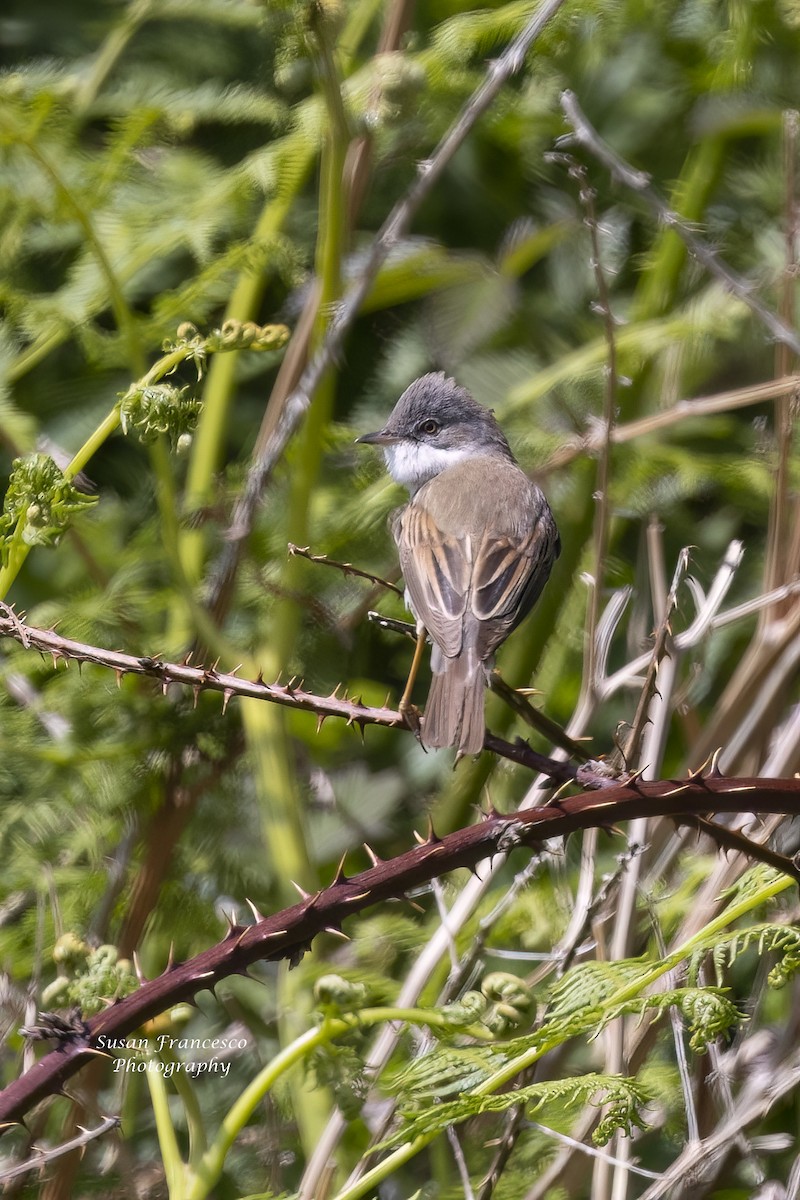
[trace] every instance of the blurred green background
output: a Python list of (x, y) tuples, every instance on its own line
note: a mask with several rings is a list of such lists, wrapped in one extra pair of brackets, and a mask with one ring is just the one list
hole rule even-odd
[[(693, 547), (671, 626), (686, 629), (733, 539), (745, 547), (725, 605), (748, 601), (796, 576), (800, 554), (793, 400), (744, 392), (794, 369), (749, 310), (698, 267), (675, 232), (657, 227), (643, 202), (572, 146), (593, 193), (601, 264), (616, 325), (615, 421), (643, 424), (611, 450), (605, 543), (597, 563), (598, 451), (609, 357), (585, 206), (563, 161), (548, 156), (567, 129), (558, 98), (569, 87), (603, 138), (652, 179), (654, 188), (791, 324), (796, 303), (796, 208), (799, 6), (792, 0), (566, 2), (456, 155), (378, 277), (363, 310), (268, 487), (224, 605), (201, 617), (254, 446), (362, 264), (380, 224), (535, 4), (337, 0), (314, 5), (237, 0), (7, 1), (0, 16), (0, 475), (38, 446), (64, 466), (188, 321), (204, 334), (229, 319), (284, 323), (293, 334), (285, 350), (212, 355), (200, 379), (188, 363), (167, 380), (204, 404), (192, 439), (114, 432), (84, 466), (96, 501), (52, 547), (34, 546), (4, 595), (35, 624), (96, 645), (178, 660), (195, 644), (203, 660), (269, 679), (296, 676), (321, 695), (340, 683), (372, 704), (400, 695), (411, 644), (366, 622), (368, 607), (402, 619), (403, 604), (358, 580), (286, 555), (289, 541), (387, 576), (397, 565), (385, 519), (404, 497), (354, 437), (379, 426), (407, 383), (426, 370), (444, 369), (495, 410), (520, 461), (546, 488), (565, 549), (537, 610), (502, 650), (499, 667), (511, 684), (538, 688), (537, 706), (565, 725), (589, 696), (579, 729), (597, 754), (611, 753), (635, 713), (643, 672), (611, 695), (586, 684), (585, 628), (595, 579), (598, 613), (623, 587), (632, 589), (625, 615), (609, 636), (609, 673), (646, 652), (681, 548)], [(350, 867), (365, 866), (364, 840), (386, 857), (405, 850), (431, 810), (439, 833), (472, 821), (482, 797), (510, 809), (527, 794), (529, 776), (488, 756), (458, 766), (393, 729), (356, 730), (306, 714), (188, 694), (94, 668), (65, 670), (6, 640), (0, 660), (0, 955), (5, 1079), (19, 1073), (19, 1026), (29, 998), (57, 976), (51, 949), (64, 932), (138, 953), (148, 974), (213, 943), (248, 895), (266, 912), (294, 902), (290, 878), (311, 889), (329, 881), (343, 852)], [(663, 739), (647, 761), (654, 776), (678, 773), (724, 743), (729, 772), (757, 773), (785, 741), (797, 687), (791, 601), (707, 633), (680, 657), (665, 700)], [(308, 981), (334, 962), (391, 997), (440, 917), (429, 895), (422, 912), (367, 914), (350, 949), (321, 945), (290, 982), (265, 967), (266, 989), (238, 979), (192, 1019), (219, 1029), (238, 1022), (255, 1048), (225, 1082), (206, 1083), (203, 1104), (221, 1113), (254, 1071), (306, 1018)], [(324, 1117), (303, 1088), (262, 1115), (268, 1175), (263, 1144), (238, 1146), (217, 1194), (294, 1190)], [(503, 944), (548, 947), (568, 924), (577, 847), (541, 877), (497, 936)], [(101, 1181), (76, 1164), (55, 1174), (49, 1195), (87, 1194), (124, 1195), (125, 1162), (139, 1170), (155, 1151), (147, 1099), (130, 1087), (125, 1148)], [(681, 401), (735, 390), (732, 403), (647, 425)], [(488, 725), (507, 737), (530, 732), (493, 697)], [(496, 1194), (518, 1196), (533, 1169), (531, 1148)], [(696, 877), (680, 857), (668, 884), (689, 903)], [(443, 1195), (463, 1194), (445, 1165), (428, 1165)], [(106, 1108), (120, 1104), (116, 1081), (98, 1081)], [(602, 844), (597, 872), (613, 863), (617, 844)], [(800, 766), (796, 744), (780, 760), (785, 775)], [(501, 872), (489, 900), (509, 884)]]

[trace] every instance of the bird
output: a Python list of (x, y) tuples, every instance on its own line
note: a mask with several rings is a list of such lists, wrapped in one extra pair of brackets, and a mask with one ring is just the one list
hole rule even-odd
[(485, 740), (485, 690), (496, 650), (530, 611), (542, 591), (561, 548), (554, 516), (541, 489), (521, 470), (492, 411), (477, 402), (469, 391), (441, 371), (419, 377), (400, 396), (383, 429), (357, 437), (358, 443), (381, 447), (391, 478), (408, 489), (410, 500), (389, 519), (405, 585), (406, 604), (417, 622), (417, 650), (400, 707), (405, 716), (411, 708), (410, 696), (427, 634), (432, 642), (432, 681), (421, 724), (421, 744), (426, 748), (455, 747), (458, 757), (480, 753)]

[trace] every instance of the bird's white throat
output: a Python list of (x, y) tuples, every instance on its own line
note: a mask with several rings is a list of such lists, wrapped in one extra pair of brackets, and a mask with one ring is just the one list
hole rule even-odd
[(425, 443), (407, 440), (391, 445), (384, 446), (383, 451), (388, 471), (396, 482), (408, 488), (412, 494), (424, 484), (444, 470), (478, 453), (477, 449), (461, 448), (438, 448)]

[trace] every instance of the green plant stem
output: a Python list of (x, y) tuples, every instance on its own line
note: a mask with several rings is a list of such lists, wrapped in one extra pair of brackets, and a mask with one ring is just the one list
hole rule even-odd
[(340, 1026), (338, 1032), (346, 1032), (350, 1027), (345, 1021), (331, 1022), (326, 1021), (319, 1027), (311, 1030), (283, 1050), (264, 1068), (239, 1097), (224, 1118), (216, 1137), (192, 1173), (186, 1200), (204, 1200), (222, 1173), (226, 1156), (236, 1138), (247, 1123), (256, 1107), (284, 1073), (301, 1061), (317, 1047), (330, 1040), (334, 1033), (332, 1026)]
[[(624, 373), (631, 359), (654, 358), (676, 344), (706, 333), (720, 334), (720, 325), (727, 326), (734, 311), (744, 319), (746, 311), (739, 301), (727, 295), (720, 298), (723, 312), (697, 311), (690, 303), (669, 316), (631, 322), (616, 330), (615, 339), (620, 371)], [(563, 355), (548, 366), (509, 390), (505, 413), (513, 414), (535, 402), (563, 383), (581, 379), (601, 370), (607, 358), (608, 348), (605, 336), (600, 336)]]
[[(240, 352), (236, 351), (215, 359), (209, 369), (203, 394), (203, 408), (194, 437), (185, 488), (185, 505), (190, 510), (205, 505), (211, 499), (214, 476), (221, 463), (228, 416), (233, 396), (236, 371)], [(248, 271), (241, 275), (231, 294), (224, 320), (251, 320), (265, 289), (268, 277), (265, 272)], [(257, 243), (275, 236), (279, 231), (294, 199), (293, 193), (269, 201), (264, 207), (251, 237)], [(194, 542), (187, 537), (185, 550), (187, 571), (199, 575), (202, 564), (187, 553)], [(300, 174), (299, 186), (305, 174), (304, 169)], [(312, 160), (309, 152), (308, 163)]]
[[(150, 457), (154, 475), (163, 537), (163, 546), (172, 571), (177, 599), (186, 615), (203, 640), (206, 649), (212, 657), (223, 658), (230, 662), (241, 657), (240, 651), (229, 644), (196, 595), (190, 581), (187, 577), (180, 553), (180, 524), (178, 518), (178, 500), (168, 446), (165, 435), (161, 435), (150, 448)], [(257, 669), (249, 662), (246, 667), (251, 674)], [(177, 643), (179, 649), (183, 648), (183, 643)]]
[(186, 1169), (181, 1157), (174, 1126), (170, 1112), (168, 1094), (163, 1074), (158, 1068), (160, 1064), (154, 1056), (149, 1056), (147, 1065), (153, 1064), (153, 1069), (147, 1069), (146, 1077), (151, 1097), (158, 1140), (168, 1188), (169, 1200), (186, 1200)]
[(118, 429), (120, 422), (120, 402), (118, 401), (95, 430), (91, 434), (75, 454), (63, 471), (65, 478), (72, 480), (84, 468), (93, 456), (110, 436)]
[(25, 375), (43, 360), (65, 340), (66, 334), (63, 329), (60, 327), (39, 337), (28, 347), (17, 355), (8, 368), (7, 376), (9, 383), (14, 382)]
[(8, 551), (8, 560), (6, 566), (0, 570), (0, 599), (4, 599), (10, 587), (26, 559), (30, 548), (23, 540), (24, 516), (20, 516), (11, 538), (11, 542)]
[[(241, 1094), (223, 1119), (216, 1137), (190, 1173), (185, 1200), (204, 1200), (221, 1175), (228, 1152), (264, 1097), (291, 1068), (308, 1058), (314, 1050), (358, 1029), (364, 1029), (390, 1021), (399, 1021), (431, 1028), (451, 1028), (453, 1023), (440, 1011), (415, 1008), (395, 1008), (389, 1005), (365, 1009), (356, 1015), (325, 1017), (320, 1025), (305, 1032), (282, 1050), (256, 1077)], [(470, 1036), (493, 1040), (490, 1034), (476, 1025), (460, 1031)]]
[[(119, 426), (122, 400), (118, 400), (103, 420), (90, 435), (76, 453), (63, 472), (65, 478), (71, 480), (84, 468), (96, 452)], [(31, 547), (22, 542), (22, 529), (25, 519), (22, 515), (13, 534), (7, 566), (0, 571), (0, 598), (4, 598), (26, 560)], [(174, 371), (177, 366), (193, 352), (187, 347), (180, 347), (162, 356), (135, 384), (134, 388), (146, 387)], [(165, 516), (169, 520), (169, 509), (164, 509)]]
[[(787, 877), (781, 876), (766, 884), (753, 894), (733, 903), (695, 935), (633, 982), (619, 989), (603, 1002), (603, 1009), (611, 1011), (643, 992), (661, 977), (731, 924), (790, 887), (793, 881)], [(418, 1136), (408, 1144), (399, 1148), (366, 1173), (354, 1184), (346, 1187), (335, 1196), (334, 1200), (357, 1200), (377, 1190), (378, 1186), (435, 1139), (441, 1131), (435, 1130)], [(538, 1042), (528, 1050), (517, 1056), (472, 1090), (471, 1095), (479, 1097), (495, 1093), (563, 1042), (563, 1029), (542, 1042)], [(591, 1008), (582, 1026), (572, 1025), (567, 1036), (573, 1037), (587, 1032), (597, 1025), (597, 1008)]]
[[(225, 430), (234, 394), (238, 352), (212, 361), (203, 397), (203, 408), (195, 435), (185, 489), (185, 506), (190, 511), (204, 506), (213, 500), (215, 476), (222, 462)], [(317, 146), (308, 139), (303, 123), (299, 121), (297, 131), (286, 139), (286, 159), (291, 162), (290, 186), (282, 180), (280, 193), (264, 205), (253, 234), (254, 242), (271, 240), (280, 231), (316, 156)], [(337, 43), (337, 49), (344, 72), (348, 70), (379, 5), (378, 0), (367, 0), (352, 7)], [(265, 288), (268, 277), (264, 271), (242, 273), (231, 295), (226, 312), (226, 319), (246, 320), (253, 319)], [(203, 571), (205, 540), (202, 530), (194, 528), (182, 531), (181, 555), (187, 577), (193, 583), (198, 582)], [(343, 115), (340, 89), (333, 102)], [(328, 113), (332, 112), (329, 100)]]
[[(327, 116), (327, 129), (321, 156), (319, 195), (319, 225), (315, 261), (319, 300), (311, 340), (312, 349), (319, 345), (326, 331), (331, 307), (341, 294), (341, 263), (346, 241), (346, 193), (344, 171), (349, 134), (343, 105), (339, 73), (327, 14), (320, 8), (311, 16), (315, 65)], [(274, 858), (280, 846), (287, 863), (296, 862), (303, 872), (295, 877), (310, 889), (316, 886), (315, 869), (309, 860), (304, 832), (305, 799), (299, 788), (285, 715), (269, 706), (249, 704), (245, 724), (249, 749), (256, 755), (258, 791), (266, 846)], [(317, 389), (290, 459), (291, 473), (286, 539), (300, 545), (309, 541), (309, 510), (318, 484), (326, 432), (333, 412), (334, 374), (328, 371)], [(284, 597), (276, 604), (269, 639), (260, 652), (275, 675), (292, 667), (302, 614), (294, 596), (300, 585), (300, 562), (292, 557), (286, 564), (281, 581)], [(301, 1140), (308, 1158), (316, 1145), (330, 1113), (331, 1099), (322, 1088), (301, 1094), (294, 1079), (290, 1080)], [(279, 976), (282, 1018), (278, 1029), (281, 1042), (290, 1044), (309, 1019), (309, 996), (286, 969)], [(280, 872), (284, 888), (288, 871)], [(261, 736), (253, 736), (257, 724)]]
[(150, 17), (153, 6), (152, 0), (132, 0), (123, 17), (113, 28), (96, 55), (90, 72), (81, 85), (74, 100), (75, 111), (83, 113), (90, 107), (111, 71), (133, 36)]
[[(211, 364), (203, 394), (203, 406), (194, 437), (185, 488), (184, 507), (190, 512), (207, 505), (213, 498), (215, 476), (221, 465), (227, 424), (234, 393), (239, 351), (215, 357)], [(310, 167), (314, 154), (305, 141), (298, 139), (297, 152), (306, 154), (302, 166), (293, 177), (293, 189), (268, 202), (263, 209), (253, 234), (253, 241), (260, 242), (273, 237), (279, 232)], [(235, 286), (226, 310), (225, 320), (250, 320), (255, 315), (269, 276), (264, 271), (243, 273)], [(187, 578), (194, 583), (199, 581), (203, 569), (205, 538), (201, 528), (184, 529), (181, 538), (181, 555)]]
[[(341, 264), (346, 236), (346, 200), (343, 178), (349, 135), (338, 76), (324, 16), (316, 20), (317, 70), (328, 116), (329, 127), (322, 152), (320, 178), (320, 223), (316, 254), (316, 270), (319, 283), (319, 301), (311, 344), (312, 352), (322, 342), (328, 324), (330, 307), (341, 295)], [(325, 433), (331, 417), (334, 395), (333, 376), (329, 370), (315, 394), (293, 456), (287, 535), (289, 541), (302, 546), (309, 541), (308, 511), (321, 467)], [(275, 620), (275, 642), (281, 647), (279, 669), (286, 668), (294, 647), (302, 613), (293, 596), (300, 576), (301, 564), (291, 557), (286, 564), (284, 583), (287, 597), (277, 608)]]
[(162, 1050), (160, 1055), (177, 1064), (177, 1068), (171, 1077), (184, 1108), (189, 1138), (189, 1167), (201, 1160), (207, 1148), (207, 1141), (202, 1112), (195, 1089), (186, 1073), (181, 1068), (181, 1063), (172, 1055)]
[[(245, 737), (253, 768), (254, 784), (259, 800), (264, 840), (270, 861), (276, 864), (272, 885), (279, 904), (285, 905), (297, 899), (291, 880), (310, 890), (318, 886), (317, 874), (307, 854), (308, 837), (304, 822), (304, 808), (297, 784), (293, 753), (286, 729), (286, 716), (274, 706), (261, 704), (257, 700), (245, 699), (240, 706)], [(275, 659), (273, 654), (256, 655), (267, 678), (277, 677), (280, 668), (273, 671)]]
[[(674, 230), (665, 229), (660, 232), (655, 248), (649, 256), (650, 262), (643, 275), (632, 304), (631, 319), (638, 322), (651, 320), (669, 312), (675, 301), (675, 297), (688, 252), (684, 242)], [(714, 136), (692, 150), (686, 160), (682, 174), (670, 198), (670, 206), (689, 222), (701, 221), (723, 166), (725, 141), (721, 136)]]

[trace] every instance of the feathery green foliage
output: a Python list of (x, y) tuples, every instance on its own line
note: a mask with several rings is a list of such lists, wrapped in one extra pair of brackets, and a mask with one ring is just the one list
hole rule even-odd
[[(566, 0), (441, 175), (372, 283), (343, 351), (331, 364), (241, 540), (236, 512), (252, 460), (281, 421), (302, 364), (324, 338), (387, 215), (431, 163), (438, 142), (537, 4), (324, 0), (11, 3), (0, 19), (0, 470), (7, 485), (0, 525), (0, 598), (64, 636), (130, 653), (298, 678), (320, 696), (340, 684), (374, 705), (401, 693), (410, 643), (366, 621), (368, 609), (406, 618), (399, 596), (286, 552), (290, 541), (387, 577), (397, 565), (385, 518), (404, 498), (356, 435), (379, 426), (407, 383), (426, 370), (447, 370), (496, 412), (523, 467), (541, 479), (559, 523), (564, 552), (536, 609), (500, 653), (503, 676), (612, 765), (678, 777), (716, 753), (725, 773), (791, 775), (800, 768), (796, 739), (798, 459), (794, 393), (757, 390), (795, 368), (745, 303), (702, 269), (679, 236), (568, 135), (558, 98), (569, 87), (600, 134), (772, 309), (797, 323), (798, 4)], [(135, 1186), (183, 1197), (294, 1194), (352, 1200), (389, 1184), (399, 1193), (454, 1195), (545, 1200), (575, 1154), (529, 1120), (595, 1145), (658, 1173), (704, 1138), (686, 1170), (710, 1198), (751, 1193), (762, 1178), (788, 1179), (794, 1152), (774, 1135), (790, 1129), (798, 1033), (796, 900), (777, 875), (655, 823), (481, 866), (478, 880), (458, 872), (410, 898), (349, 919), (346, 945), (325, 936), (291, 975), (268, 963), (143, 1031), (245, 1039), (213, 1077), (147, 1067), (146, 1076), (95, 1068), (89, 1108), (123, 1113), (124, 1157), (96, 1145), (50, 1165), (62, 1195)], [(364, 841), (385, 858), (407, 849), (431, 812), (438, 833), (470, 823), (486, 798), (501, 812), (544, 797), (528, 773), (488, 754), (457, 767), (397, 729), (367, 728), (363, 743), (346, 723), (208, 695), (50, 661), (6, 638), (0, 660), (0, 1006), (3, 1083), (20, 1074), (28, 999), (89, 1010), (132, 986), (133, 952), (146, 976), (210, 946), (235, 921), (293, 904), (290, 877), (309, 891), (367, 863)], [(38, 1142), (63, 1140), (87, 1117), (62, 1096), (31, 1127)], [(613, 1161), (578, 1159), (574, 1196), (607, 1196)], [(496, 733), (548, 745), (492, 696), (487, 721)], [(756, 1039), (772, 1091), (763, 1110), (751, 1108), (747, 1083)], [(599, 600), (598, 678), (586, 678), (594, 590)], [(722, 1160), (710, 1145), (730, 1112), (741, 1136)], [(691, 554), (668, 614), (669, 581), (684, 546)], [(606, 403), (617, 427), (601, 487)], [(86, 947), (81, 969), (54, 961), (55, 948)], [(781, 854), (797, 849), (792, 824), (770, 832)], [(584, 165), (595, 218), (563, 154)], [(613, 320), (599, 306), (593, 231)], [(645, 683), (658, 629), (665, 641), (657, 678)], [(219, 560), (235, 544), (241, 557), (222, 587)], [(628, 740), (643, 688), (650, 688), (636, 744)], [(336, 1104), (345, 1116), (345, 1137), (327, 1125)], [(6, 1143), (26, 1155), (25, 1131), (13, 1130)], [(442, 1132), (467, 1129), (458, 1153)], [(713, 1083), (725, 1061), (730, 1094)]]

